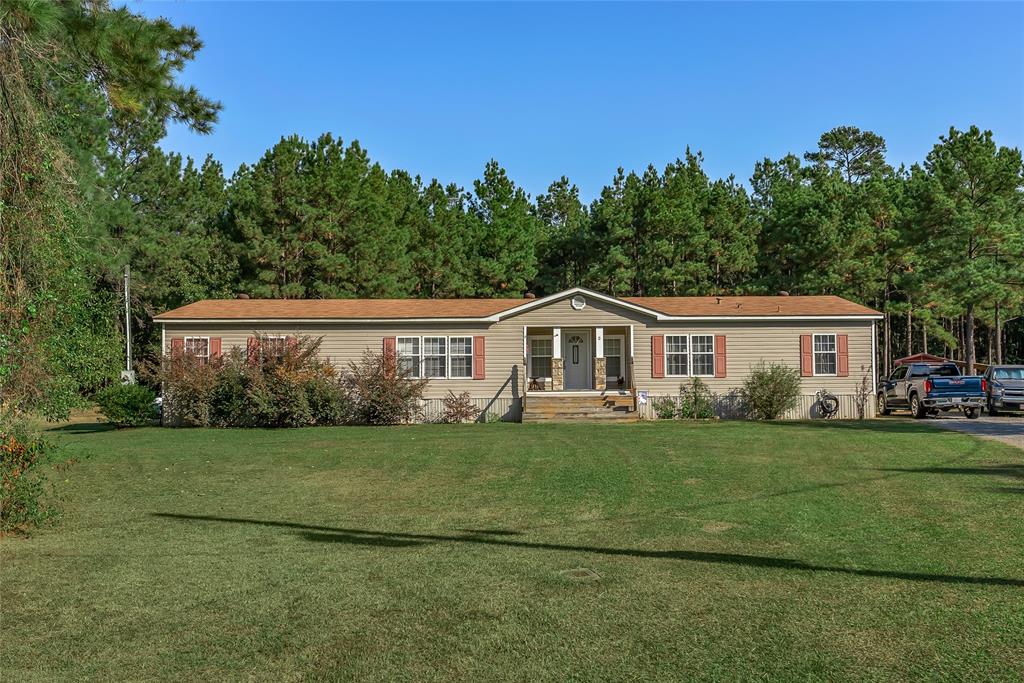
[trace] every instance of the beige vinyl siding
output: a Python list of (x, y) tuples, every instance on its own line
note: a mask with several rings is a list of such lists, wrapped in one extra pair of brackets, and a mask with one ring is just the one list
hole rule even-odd
[(475, 399), (519, 400), (525, 387), (523, 328), (528, 325), (530, 334), (550, 334), (552, 328), (603, 327), (606, 335), (623, 335), (624, 369), (629, 371), (630, 326), (633, 332), (635, 386), (653, 396), (674, 395), (685, 378), (669, 377), (655, 379), (651, 375), (651, 335), (693, 334), (726, 335), (727, 376), (723, 378), (706, 377), (701, 379), (717, 394), (726, 394), (740, 387), (758, 361), (783, 363), (800, 371), (800, 335), (822, 333), (847, 334), (849, 346), (849, 377), (808, 377), (802, 379), (803, 395), (811, 396), (820, 388), (842, 396), (852, 396), (864, 376), (871, 384), (871, 344), (873, 320), (805, 321), (658, 322), (645, 314), (589, 297), (584, 310), (573, 310), (568, 297), (493, 323), (447, 323), (413, 322), (372, 323), (356, 321), (336, 321), (298, 324), (208, 323), (165, 322), (165, 352), (170, 352), (172, 336), (220, 336), (224, 354), (235, 346), (245, 351), (247, 339), (256, 331), (267, 334), (323, 336), (321, 353), (341, 369), (351, 360), (358, 360), (366, 349), (380, 352), (384, 336), (486, 336), (486, 380), (459, 379), (434, 379), (429, 382), (426, 399), (440, 399), (450, 390), (456, 393), (468, 390)]
[(522, 355), (521, 329), (518, 341), (496, 338), (487, 324), (448, 324), (433, 326), (422, 323), (397, 324), (332, 322), (326, 323), (304, 323), (300, 325), (270, 324), (255, 326), (251, 323), (193, 323), (167, 322), (165, 326), (165, 354), (170, 352), (171, 338), (181, 336), (203, 336), (220, 337), (222, 341), (222, 353), (226, 354), (234, 346), (245, 352), (248, 338), (257, 332), (270, 335), (288, 335), (322, 337), (320, 354), (341, 370), (351, 361), (359, 360), (367, 349), (380, 353), (384, 337), (421, 336), (485, 336), (485, 379), (431, 379), (426, 394), (426, 398), (442, 398), (450, 390), (456, 393), (468, 391), (476, 397), (487, 398), (503, 395), (512, 397), (510, 380), (514, 366), (521, 365)]
[(705, 323), (652, 323), (636, 330), (636, 356), (635, 363), (638, 387), (658, 394), (669, 393), (678, 388), (679, 383), (689, 380), (685, 377), (667, 377), (655, 379), (651, 377), (651, 336), (655, 334), (673, 335), (690, 334), (725, 335), (727, 372), (725, 378), (701, 377), (713, 392), (724, 393), (741, 385), (749, 377), (750, 369), (763, 360), (767, 363), (781, 363), (800, 371), (800, 337), (804, 334), (827, 333), (844, 334), (848, 336), (849, 375), (845, 377), (815, 376), (802, 378), (803, 394), (813, 394), (820, 388), (839, 394), (852, 394), (865, 375), (870, 386), (872, 379), (871, 356), (871, 321), (799, 321), (731, 322)]

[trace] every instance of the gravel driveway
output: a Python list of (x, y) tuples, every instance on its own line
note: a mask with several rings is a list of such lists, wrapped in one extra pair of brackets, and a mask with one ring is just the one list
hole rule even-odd
[(960, 414), (951, 412), (947, 415), (925, 418), (925, 422), (934, 426), (959, 431), (980, 437), (1000, 441), (1024, 449), (1024, 417), (1018, 415), (993, 417), (985, 415), (973, 420), (968, 420)]

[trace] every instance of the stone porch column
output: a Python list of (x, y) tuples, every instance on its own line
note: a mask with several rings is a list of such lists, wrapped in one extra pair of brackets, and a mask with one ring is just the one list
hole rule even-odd
[(593, 384), (595, 390), (602, 391), (606, 389), (606, 360), (604, 354), (604, 340), (603, 327), (597, 327), (595, 330), (595, 356), (593, 366), (594, 371)]
[(562, 356), (561, 330), (558, 326), (552, 329), (552, 384), (551, 391), (562, 391), (564, 388), (564, 368)]

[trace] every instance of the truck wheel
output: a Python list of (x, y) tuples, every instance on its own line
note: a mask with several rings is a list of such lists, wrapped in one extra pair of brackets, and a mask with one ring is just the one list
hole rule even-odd
[(891, 410), (887, 406), (884, 394), (879, 393), (877, 397), (877, 410), (878, 414), (883, 416), (887, 416), (891, 414)]
[(925, 417), (927, 413), (927, 410), (920, 400), (917, 394), (912, 394), (910, 401), (910, 409), (914, 418), (921, 419)]
[(999, 416), (999, 412), (991, 403), (987, 406), (987, 410), (990, 416)]
[(979, 412), (977, 408), (972, 407), (964, 409), (965, 416), (969, 419), (977, 419), (979, 416)]

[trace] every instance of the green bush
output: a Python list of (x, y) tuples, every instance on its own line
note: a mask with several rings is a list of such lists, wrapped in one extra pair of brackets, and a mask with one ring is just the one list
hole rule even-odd
[(107, 387), (96, 394), (94, 398), (104, 416), (112, 423), (120, 427), (131, 427), (142, 426), (150, 424), (156, 416), (155, 404), (156, 394), (147, 387), (136, 384), (119, 384)]
[(677, 417), (681, 419), (709, 419), (715, 416), (714, 403), (714, 398), (709, 388), (699, 377), (691, 380), (690, 385), (680, 383)]
[(767, 366), (763, 361), (752, 369), (751, 373), (739, 391), (747, 418), (761, 420), (772, 420), (777, 419), (797, 405), (800, 393), (800, 377), (797, 371), (787, 366), (773, 363)]
[(168, 401), (168, 417), (171, 424), (223, 427), (294, 427), (343, 424), (349, 421), (350, 414), (347, 390), (338, 378), (332, 365), (317, 356), (320, 339), (296, 337), (278, 354), (261, 355), (254, 359), (236, 348), (221, 357), (204, 362), (179, 354), (166, 358), (160, 366), (147, 369), (147, 377), (163, 383)]
[(17, 437), (9, 431), (4, 431), (0, 436), (0, 531), (23, 533), (57, 514), (56, 509), (48, 500), (45, 477), (38, 472), (40, 461), (46, 451), (46, 443), (36, 438)]
[(312, 418), (314, 424), (322, 426), (342, 425), (349, 421), (349, 403), (340, 385), (334, 378), (322, 377), (316, 377), (305, 383), (306, 398)]
[(254, 373), (247, 371), (244, 365), (227, 362), (218, 374), (209, 398), (209, 421), (211, 426), (222, 427), (249, 427), (258, 426), (260, 421), (251, 401), (250, 389)]
[(314, 421), (307, 397), (306, 385), (311, 379), (307, 377), (297, 376), (292, 373), (276, 371), (272, 373), (270, 377), (265, 376), (265, 383), (272, 396), (272, 412), (266, 422), (265, 426), (278, 427), (297, 427), (312, 426)]
[(677, 412), (677, 403), (675, 398), (666, 396), (653, 399), (652, 403), (652, 407), (656, 415), (660, 419), (675, 419)]

